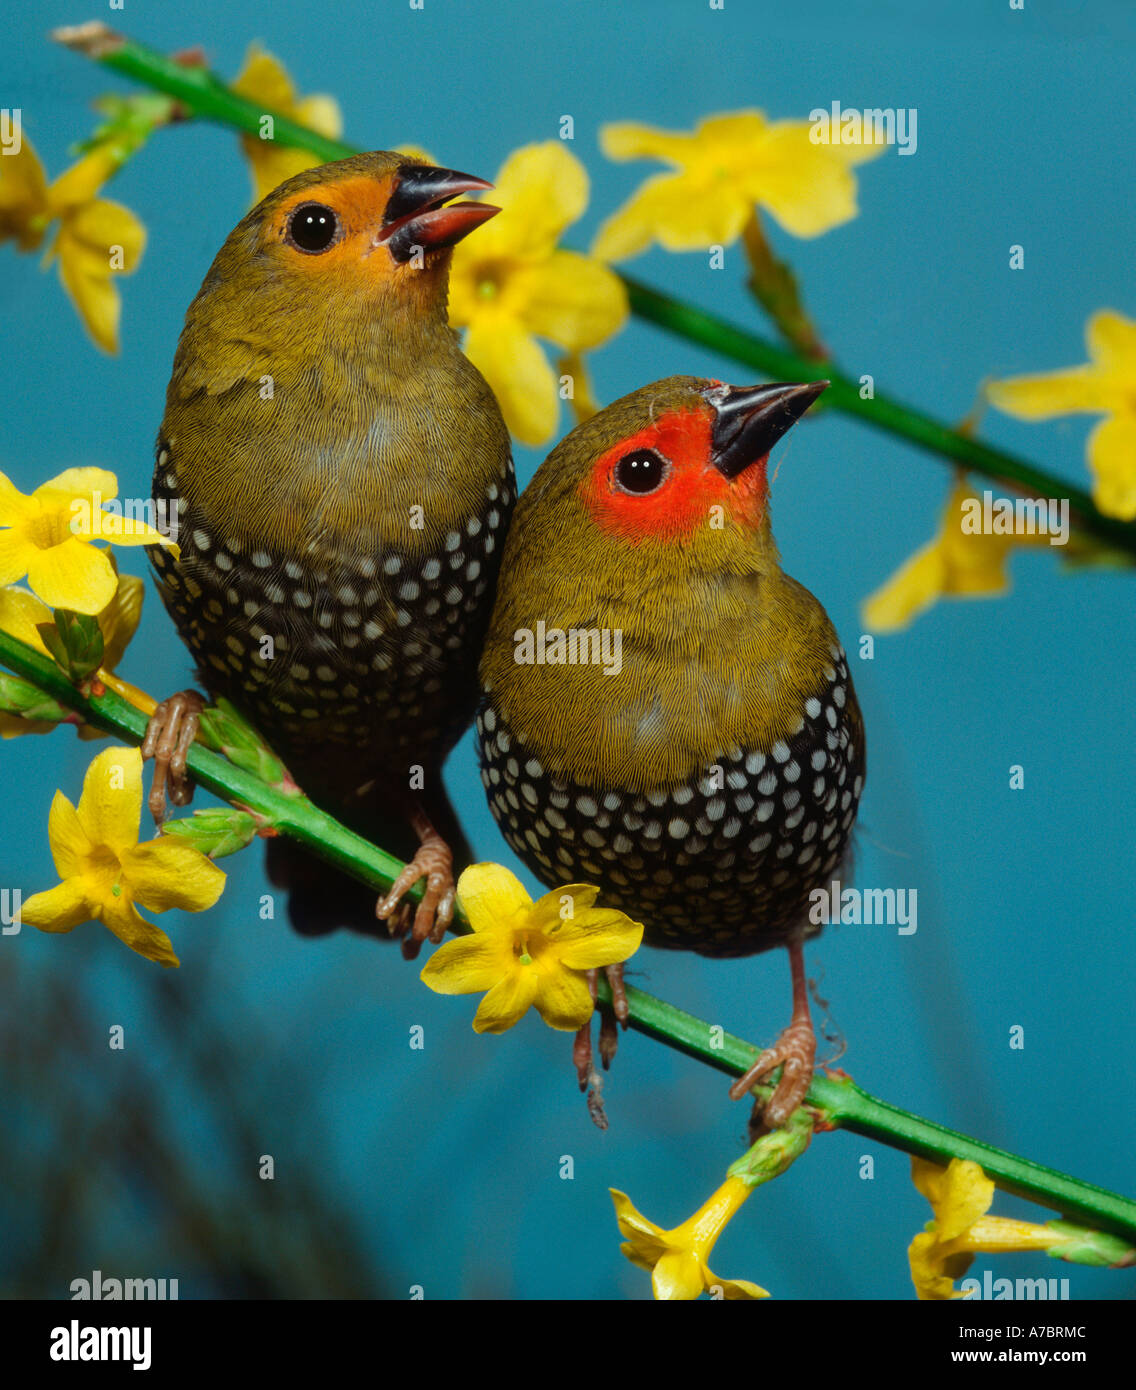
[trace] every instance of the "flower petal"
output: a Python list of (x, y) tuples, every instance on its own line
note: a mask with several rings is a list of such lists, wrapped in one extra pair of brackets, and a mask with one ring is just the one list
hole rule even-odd
[(139, 954), (164, 966), (178, 966), (180, 962), (173, 949), (171, 940), (164, 931), (141, 916), (127, 896), (123, 895), (120, 899), (114, 900), (103, 907), (101, 919), (110, 930), (131, 949)]
[(97, 346), (107, 353), (114, 354), (120, 349), (118, 335), (121, 307), (117, 290), (111, 281), (110, 272), (92, 266), (89, 253), (72, 253), (67, 256), (60, 256), (59, 265), (60, 279), (86, 329)]
[(996, 408), (1017, 418), (1035, 420), (1073, 413), (1107, 411), (1116, 403), (1115, 391), (1105, 374), (1093, 365), (1084, 365), (1050, 373), (1027, 375), (986, 383), (985, 396)]
[(91, 849), (91, 841), (80, 821), (76, 808), (61, 791), (56, 791), (49, 813), (48, 832), (52, 858), (57, 872), (62, 880), (67, 880), (81, 875), (84, 859)]
[(95, 467), (87, 466), (66, 469), (39, 486), (33, 495), (37, 503), (44, 509), (56, 507), (62, 510), (68, 510), (74, 500), (81, 499), (93, 507), (117, 496), (118, 486), (116, 475), (111, 471)]
[(85, 253), (92, 273), (105, 274), (127, 274), (135, 270), (141, 258), (147, 239), (145, 227), (133, 212), (117, 203), (107, 200), (98, 200), (83, 206), (67, 219), (61, 232), (59, 254), (62, 260)]
[(815, 237), (855, 217), (858, 213), (856, 176), (849, 169), (847, 160), (834, 152), (837, 147), (812, 144), (808, 137), (808, 126), (780, 122), (770, 133), (761, 159), (745, 183), (750, 197), (761, 205), (792, 235), (803, 238)]
[(524, 318), (528, 329), (572, 352), (597, 346), (618, 331), (626, 321), (629, 312), (627, 292), (620, 277), (594, 259), (575, 252), (556, 251), (544, 261), (515, 273), (513, 288), (524, 305)]
[(670, 251), (704, 250), (714, 244), (728, 245), (738, 238), (751, 212), (751, 201), (733, 180), (711, 187), (684, 174), (662, 173), (647, 179), (627, 203), (602, 225), (592, 247), (592, 254), (602, 260), (619, 260), (638, 254), (654, 240)]
[(24, 577), (27, 573), (29, 563), (40, 553), (21, 531), (14, 530), (0, 530), (0, 585), (8, 585)]
[(48, 200), (54, 212), (64, 215), (91, 202), (103, 186), (121, 166), (122, 160), (111, 143), (101, 143), (87, 152), (72, 166), (54, 180), (48, 191)]
[(71, 877), (54, 888), (31, 896), (20, 905), (20, 921), (46, 932), (68, 932), (81, 923), (96, 919), (97, 909), (87, 896), (82, 881)]
[(142, 761), (140, 749), (114, 746), (100, 752), (88, 767), (78, 808), (78, 820), (92, 845), (108, 847), (117, 853), (137, 846), (142, 804)]
[(38, 629), (38, 624), (52, 621), (51, 610), (31, 593), (10, 587), (1, 587), (0, 592), (0, 630), (33, 647), (44, 654), (49, 654)]
[(480, 1033), (502, 1033), (517, 1023), (534, 1001), (538, 986), (537, 974), (533, 968), (517, 965), (508, 975), (494, 986), (481, 1002), (473, 1022), (474, 1031)]
[(919, 1301), (956, 1300), (969, 1297), (971, 1291), (956, 1291), (953, 1278), (943, 1272), (944, 1264), (937, 1238), (933, 1233), (925, 1232), (916, 1235), (909, 1246), (908, 1254), (911, 1276)]
[(708, 1288), (712, 1289), (716, 1286), (721, 1287), (724, 1300), (729, 1301), (753, 1300), (771, 1297), (769, 1292), (751, 1281), (725, 1279), (714, 1275), (707, 1269), (706, 1274)]
[(291, 78), (282, 62), (273, 54), (254, 41), (249, 45), (241, 71), (231, 84), (232, 91), (256, 103), (262, 103), (272, 111), (282, 114), (290, 114), (295, 98), (295, 89)]
[(1136, 322), (1113, 310), (1104, 309), (1093, 314), (1086, 325), (1086, 341), (1092, 358), (1107, 370), (1115, 372), (1128, 378), (1130, 382), (1136, 382)]
[[(76, 537), (70, 537), (60, 544), (47, 549), (31, 548), (27, 558), (27, 578), (29, 587), (52, 608), (64, 608), (89, 615), (97, 615), (113, 600), (117, 587), (117, 579), (109, 558), (105, 552)], [(3, 553), (0, 548), (0, 572), (4, 567)]]
[(537, 1010), (547, 1025), (561, 1031), (578, 1031), (591, 1017), (594, 1010), (594, 1003), (584, 976), (559, 966), (537, 969), (538, 987), (533, 1001)]
[(693, 1300), (699, 1298), (704, 1291), (703, 1272), (701, 1264), (695, 1256), (687, 1251), (672, 1250), (664, 1254), (657, 1262), (652, 1273), (652, 1286), (655, 1299), (660, 1301)]
[(420, 973), (420, 978), (430, 988), (439, 994), (463, 994), (490, 990), (516, 966), (516, 959), (511, 948), (511, 934), (486, 929), (482, 934), (459, 938), (444, 943), (435, 950)]
[[(644, 927), (620, 911), (613, 909), (591, 909), (583, 919), (578, 918), (575, 924), (565, 923), (562, 931), (550, 936), (550, 940), (564, 943), (559, 951), (559, 958), (564, 966), (577, 970), (587, 970), (625, 961), (638, 950), (642, 942)], [(580, 932), (569, 932), (570, 926), (575, 926)]]
[(554, 246), (563, 230), (582, 215), (588, 203), (589, 183), (585, 166), (558, 139), (522, 146), (511, 154), (498, 172), (489, 199), (503, 210), (491, 223), (479, 230), (478, 249), (485, 255), (544, 254)]
[(545, 444), (554, 434), (559, 411), (557, 380), (543, 351), (532, 335), (519, 323), (505, 316), (495, 315), (473, 323), (468, 330), (464, 347), (465, 353), (486, 379), (496, 396), (509, 431), (521, 442), (533, 446)]
[(22, 251), (33, 251), (42, 241), (43, 229), (33, 221), (48, 214), (47, 188), (43, 167), (30, 142), (24, 134), (19, 151), (3, 156), (3, 176), (0, 180), (0, 241), (13, 237)]
[(109, 605), (98, 616), (98, 623), (104, 639), (103, 670), (112, 671), (123, 658), (126, 648), (136, 632), (140, 619), (145, 590), (144, 580), (132, 575), (119, 575), (116, 594)]
[(655, 158), (667, 160), (678, 166), (685, 164), (697, 148), (697, 138), (689, 132), (672, 132), (633, 122), (614, 122), (603, 125), (600, 130), (599, 141), (602, 152), (611, 160), (622, 161), (645, 158)]
[(670, 1247), (666, 1238), (666, 1232), (639, 1212), (627, 1195), (620, 1190), (609, 1188), (615, 1209), (618, 1227), (628, 1244), (622, 1248), (624, 1254), (635, 1263), (649, 1269)]
[(39, 515), (40, 507), (34, 496), (23, 495), (5, 474), (0, 473), (0, 527), (10, 527), (29, 520)]
[(158, 912), (176, 908), (197, 913), (212, 907), (221, 895), (226, 877), (225, 873), (205, 855), (190, 845), (167, 835), (123, 850), (121, 857), (124, 882), (132, 898), (145, 908)]
[(502, 865), (490, 861), (468, 866), (461, 874), (457, 884), (457, 899), (474, 932), (509, 928), (532, 908), (532, 899), (517, 877)]
[(546, 892), (530, 905), (531, 909), (525, 925), (547, 936), (554, 929), (562, 924), (575, 924), (576, 920), (591, 909), (600, 891), (594, 884), (569, 883)]
[(941, 544), (933, 539), (906, 561), (883, 585), (864, 600), (861, 610), (862, 621), (867, 628), (877, 632), (895, 631), (907, 627), (917, 615), (932, 605), (943, 593), (945, 570)]
[(1097, 424), (1089, 438), (1087, 448), (1089, 465), (1094, 475), (1093, 498), (1100, 510), (1107, 515), (1126, 521), (1136, 520), (1136, 415), (1116, 415)]

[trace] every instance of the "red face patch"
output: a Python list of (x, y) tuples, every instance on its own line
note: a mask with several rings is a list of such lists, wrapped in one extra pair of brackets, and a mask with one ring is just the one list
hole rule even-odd
[(704, 406), (670, 412), (602, 454), (580, 486), (581, 498), (598, 526), (632, 544), (648, 538), (676, 541), (686, 538), (713, 520), (715, 506), (740, 523), (755, 526), (763, 515), (767, 491), (765, 459), (758, 460), (731, 481), (714, 466), (711, 455), (712, 428), (716, 412), (708, 402)]

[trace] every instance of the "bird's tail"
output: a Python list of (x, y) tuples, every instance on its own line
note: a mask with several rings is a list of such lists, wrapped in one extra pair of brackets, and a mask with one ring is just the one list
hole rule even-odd
[[(281, 836), (267, 840), (267, 869), (270, 882), (287, 892), (289, 919), (294, 929), (302, 935), (317, 936), (342, 928), (389, 940), (388, 924), (375, 918), (376, 892), (334, 868), (303, 847)], [(388, 806), (382, 811), (373, 803), (341, 816), (343, 823), (399, 859), (410, 862), (418, 847), (418, 837), (406, 817)], [(454, 878), (472, 861), (472, 853), (456, 814), (443, 789), (425, 800), (426, 815), (454, 853)]]

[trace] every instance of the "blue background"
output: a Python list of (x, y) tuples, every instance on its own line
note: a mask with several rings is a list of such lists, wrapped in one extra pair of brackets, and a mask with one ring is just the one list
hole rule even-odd
[[(161, 973), (97, 928), (0, 938), (3, 1146), (0, 1162), (0, 1293), (60, 1297), (83, 1274), (179, 1277), (181, 1296), (264, 1294), (530, 1298), (649, 1296), (648, 1278), (621, 1258), (607, 1187), (622, 1187), (650, 1217), (672, 1226), (696, 1208), (740, 1150), (746, 1113), (726, 1100), (726, 1079), (635, 1034), (626, 1034), (606, 1090), (611, 1130), (596, 1132), (575, 1089), (567, 1040), (530, 1018), (501, 1039), (471, 1034), (472, 1000), (432, 996), (394, 950), (343, 935), (306, 941), (256, 911), (266, 883), (257, 849), (226, 861), (229, 884), (213, 913), (164, 917), (183, 964)], [(611, 165), (597, 151), (599, 125), (628, 118), (683, 129), (707, 113), (754, 107), (802, 120), (817, 105), (917, 107), (919, 151), (861, 167), (859, 218), (810, 243), (772, 235), (799, 272), (821, 330), (845, 369), (947, 421), (966, 415), (983, 378), (1082, 362), (1084, 321), (1100, 306), (1136, 314), (1133, 144), (1127, 134), (1136, 25), (1126, 4), (957, 3), (939, 17), (907, 4), (776, 6), (641, 3), (335, 4), (248, 0), (236, 9), (182, 0), (105, 16), (159, 51), (204, 44), (215, 71), (233, 77), (255, 37), (284, 59), (302, 92), (332, 92), (343, 106), (346, 139), (365, 148), (415, 141), (452, 166), (491, 176), (515, 146), (554, 137), (566, 112), (593, 182), (591, 207), (569, 237), (580, 245), (655, 165)], [(1132, 587), (1128, 575), (1061, 571), (1058, 551), (1019, 554), (1007, 600), (944, 604), (858, 661), (859, 602), (935, 530), (950, 474), (942, 462), (831, 413), (795, 433), (783, 449), (773, 517), (787, 569), (823, 598), (849, 650), (868, 728), (869, 770), (859, 846), (859, 884), (919, 889), (918, 934), (853, 925), (825, 933), (808, 956), (848, 1050), (841, 1063), (867, 1088), (895, 1103), (1102, 1185), (1132, 1192), (1136, 1120), (1132, 1103)], [(162, 132), (116, 180), (111, 195), (139, 212), (151, 238), (139, 272), (123, 282), (123, 354), (109, 360), (89, 346), (56, 280), (7, 247), (0, 251), (5, 423), (0, 464), (25, 490), (72, 464), (114, 469), (123, 495), (146, 495), (168, 371), (184, 312), (220, 242), (248, 206), (248, 175), (231, 132), (192, 123)], [(790, 1298), (910, 1297), (905, 1246), (929, 1215), (901, 1154), (837, 1132), (751, 1201), (718, 1246), (713, 1267)], [(124, 83), (46, 41), (46, 30), (100, 11), (71, 1), (9, 10), (0, 74), (0, 105), (22, 107), (26, 131), (53, 176), (91, 126), (90, 99)], [(0, 748), (0, 883), (32, 892), (53, 884), (45, 821), (55, 786), (76, 800), (91, 747), (62, 732)], [(724, 962), (646, 951), (634, 960), (633, 982), (754, 1041), (771, 1039), (788, 1018), (789, 976), (782, 954)], [(730, 362), (636, 322), (591, 360), (601, 400), (678, 371), (746, 380)], [(716, 273), (703, 255), (651, 252), (627, 266), (637, 276), (762, 331), (736, 246)], [(1029, 426), (990, 413), (981, 433), (1082, 485), (1088, 418)], [(153, 592), (123, 674), (160, 695), (190, 682), (190, 664)], [(1074, 1298), (1132, 1296), (1136, 1277), (1022, 1257), (977, 1260), (997, 1276), (1069, 1277)], [(513, 862), (485, 807), (468, 738), (447, 769), (479, 855)], [(526, 482), (540, 457), (520, 449), (517, 469)], [(110, 1025), (126, 1027), (125, 1051), (107, 1049)], [(275, 1182), (256, 1176), (264, 1153), (276, 1157)], [(1007, 268), (1012, 243), (1025, 246), (1025, 270)], [(1008, 790), (1013, 763), (1025, 766), (1025, 790)], [(407, 1045), (414, 1024), (425, 1027), (425, 1051)], [(1000, 1196), (999, 1211), (1038, 1212)]]

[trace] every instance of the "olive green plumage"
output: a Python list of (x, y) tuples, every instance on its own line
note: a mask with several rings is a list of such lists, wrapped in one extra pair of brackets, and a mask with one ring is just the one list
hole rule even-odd
[[(240, 222), (221, 248), (187, 314), (173, 366), (157, 451), (155, 493), (180, 504), (180, 560), (156, 556), (160, 588), (209, 692), (233, 699), (268, 737), (307, 793), (406, 859), (417, 842), (406, 823), (411, 805), (423, 803), (445, 834), (459, 834), (440, 786), (440, 763), (471, 717), (477, 694), (474, 676), (514, 493), (509, 438), (491, 389), (464, 355), (445, 315), (451, 245), (492, 209), (443, 208), (430, 178), (450, 174), (380, 151), (302, 173), (279, 187)], [(336, 239), (313, 253), (297, 243), (296, 221), (314, 208), (335, 227)], [(409, 187), (426, 211), (410, 228), (425, 245), (396, 256), (390, 230), (414, 220)], [(480, 182), (454, 174), (449, 185), (469, 189)]]
[[(729, 480), (714, 466), (715, 412), (707, 397), (726, 388), (696, 378), (674, 377), (632, 393), (577, 428), (547, 458), (517, 505), (480, 670), (484, 694), (479, 726), (483, 774), (492, 807), (510, 843), (547, 884), (580, 880), (602, 884), (606, 901), (644, 918), (649, 941), (721, 954), (742, 954), (784, 942), (800, 923), (809, 892), (843, 858), (863, 776), (863, 725), (836, 632), (817, 598), (783, 572), (770, 525), (764, 459)], [(517, 633), (542, 629), (608, 629), (621, 635), (621, 667), (517, 662)], [(603, 460), (618, 459), (628, 440), (663, 457), (668, 473), (656, 496), (628, 496), (612, 481)]]

